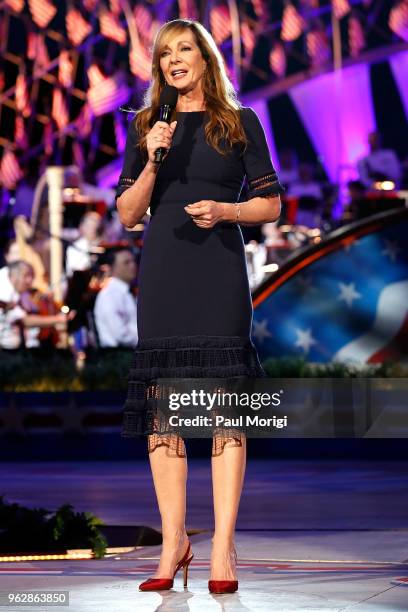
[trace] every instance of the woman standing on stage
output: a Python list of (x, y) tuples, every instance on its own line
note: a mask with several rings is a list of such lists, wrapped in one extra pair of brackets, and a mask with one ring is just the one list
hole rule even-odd
[[(247, 274), (243, 239), (239, 224), (254, 225), (275, 221), (279, 216), (281, 187), (271, 161), (263, 129), (257, 116), (251, 108), (242, 107), (227, 76), (222, 56), (209, 32), (199, 22), (179, 19), (164, 24), (156, 35), (153, 51), (151, 84), (145, 95), (145, 103), (129, 126), (124, 163), (117, 192), (117, 205), (122, 223), (131, 228), (141, 219), (150, 205), (151, 220), (147, 229), (140, 263), (138, 305), (139, 340), (130, 372), (122, 435), (126, 437), (147, 436), (150, 462), (162, 523), (163, 546), (158, 568), (154, 576), (139, 586), (141, 590), (171, 589), (175, 572), (183, 566), (185, 582), (192, 553), (185, 526), (187, 463), (184, 439), (170, 428), (167, 421), (151, 401), (159, 378), (193, 378), (260, 377), (265, 375), (251, 340), (252, 306)], [(233, 592), (238, 588), (234, 534), (246, 463), (246, 437), (240, 430), (214, 430), (212, 449), (212, 473), (215, 521), (209, 587), (211, 592)], [(169, 124), (157, 120), (160, 95), (166, 83), (178, 89), (178, 100)], [(249, 199), (237, 205), (245, 176), (249, 185)], [(155, 163), (155, 152), (160, 146), (168, 150), (160, 165)]]

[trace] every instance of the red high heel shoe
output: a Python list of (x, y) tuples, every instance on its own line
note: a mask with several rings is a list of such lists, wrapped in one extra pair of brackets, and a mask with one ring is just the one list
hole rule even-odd
[[(228, 593), (232, 593), (238, 590), (238, 580), (209, 580), (208, 583), (209, 592), (217, 594)], [(234, 551), (235, 565), (237, 562), (237, 555), (234, 547)]]
[(187, 585), (188, 573), (188, 568), (190, 563), (194, 556), (191, 552), (191, 544), (188, 540), (188, 546), (186, 552), (182, 558), (178, 563), (172, 578), (150, 578), (145, 581), (139, 585), (139, 590), (144, 591), (150, 591), (167, 590), (173, 587), (174, 578), (179, 569), (183, 567), (183, 573), (184, 587), (188, 586)]

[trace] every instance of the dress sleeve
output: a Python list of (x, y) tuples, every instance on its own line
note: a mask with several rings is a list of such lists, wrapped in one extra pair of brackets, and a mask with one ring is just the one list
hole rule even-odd
[(127, 134), (124, 158), (122, 170), (119, 179), (116, 191), (115, 198), (116, 200), (127, 188), (131, 187), (136, 180), (143, 169), (144, 165), (140, 148), (137, 146), (138, 140), (134, 119), (129, 124)]
[(284, 192), (285, 190), (280, 183), (276, 172), (272, 163), (263, 127), (255, 111), (251, 107), (242, 108), (242, 119), (243, 125), (248, 141), (247, 146), (242, 158), (248, 186), (247, 191), (247, 195), (248, 199), (261, 196), (267, 197), (277, 195)]

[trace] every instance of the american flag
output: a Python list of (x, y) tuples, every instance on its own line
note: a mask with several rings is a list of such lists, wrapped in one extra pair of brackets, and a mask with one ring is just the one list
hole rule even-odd
[(152, 43), (157, 30), (160, 24), (153, 19), (153, 16), (149, 9), (144, 5), (139, 3), (134, 7), (134, 18), (140, 41), (144, 45), (147, 55), (149, 55), (148, 48)]
[(197, 6), (195, 0), (178, 0), (179, 14), (179, 18), (186, 19), (191, 19), (198, 20), (199, 16)]
[(30, 31), (27, 38), (27, 56), (30, 60), (34, 61), (35, 69), (44, 67), (48, 65), (50, 61), (46, 44), (44, 38), (42, 34), (36, 32)]
[(33, 20), (40, 28), (44, 28), (48, 26), (48, 25), (55, 15), (58, 9), (48, 0), (28, 0), (29, 7)]
[(220, 44), (228, 38), (231, 34), (231, 21), (229, 9), (225, 4), (221, 4), (210, 9), (210, 26), (213, 37), (217, 45)]
[(143, 36), (148, 37), (153, 21), (153, 15), (149, 10), (144, 4), (138, 3), (135, 7), (133, 12), (136, 25), (139, 34)]
[(23, 175), (17, 159), (15, 155), (12, 151), (8, 149), (4, 153), (0, 165), (0, 183), (3, 184), (6, 189), (14, 189), (16, 185)]
[(21, 13), (24, 8), (24, 0), (5, 0), (4, 4), (9, 8), (15, 12), (17, 13)]
[(82, 169), (85, 167), (85, 159), (82, 145), (79, 141), (75, 140), (74, 139), (72, 146), (72, 152), (73, 160), (75, 165)]
[(350, 7), (349, 0), (332, 0), (332, 9), (336, 18), (340, 19), (347, 15), (350, 11)]
[(24, 149), (24, 148), (28, 147), (28, 138), (26, 130), (24, 118), (21, 115), (17, 114), (15, 118), (14, 141), (16, 145), (20, 148)]
[(61, 85), (66, 88), (70, 88), (73, 83), (73, 63), (70, 54), (69, 50), (62, 50), (59, 56), (58, 80)]
[(270, 52), (269, 57), (269, 63), (272, 71), (280, 78), (281, 78), (285, 75), (287, 66), (286, 55), (283, 45), (279, 42), (275, 42)]
[[(255, 302), (253, 336), (262, 359), (271, 356), (303, 356), (310, 362), (351, 361), (359, 363), (376, 363), (387, 360), (406, 360), (408, 356), (407, 328), (408, 304), (408, 244), (406, 240), (408, 221), (406, 216), (375, 228), (346, 247), (327, 252), (318, 258), (310, 257), (306, 266), (291, 275), (262, 301)], [(307, 261), (307, 252), (303, 261)]]
[(96, 8), (99, 2), (99, 0), (82, 0), (83, 5), (85, 9), (89, 12), (93, 12)]
[(249, 58), (252, 56), (253, 51), (255, 47), (256, 39), (254, 30), (250, 27), (247, 21), (242, 21), (240, 26), (241, 32), (241, 38), (245, 51), (246, 57)]
[(297, 10), (293, 4), (287, 4), (284, 9), (282, 20), (281, 31), (281, 39), (285, 41), (293, 41), (300, 37), (303, 31), (305, 24), (304, 20)]
[(106, 78), (101, 82), (96, 85), (89, 88), (87, 92), (87, 101), (92, 112), (96, 117), (112, 111), (129, 100), (130, 92), (129, 88), (119, 75), (117, 76)]
[(53, 90), (52, 104), (51, 115), (56, 123), (59, 130), (63, 130), (69, 122), (69, 115), (67, 105), (62, 90), (58, 87)]
[(252, 0), (252, 5), (255, 13), (258, 19), (263, 22), (268, 21), (269, 17), (269, 13), (268, 6), (266, 0)]
[(37, 53), (37, 50), (39, 34), (38, 33), (33, 31), (29, 31), (27, 37), (27, 50), (26, 52), (28, 59), (34, 61)]
[(328, 37), (325, 31), (321, 28), (316, 28), (308, 32), (306, 41), (308, 54), (311, 60), (312, 66), (316, 67), (324, 64), (331, 58), (331, 51)]
[(100, 30), (101, 34), (107, 38), (116, 42), (122, 46), (125, 46), (127, 41), (127, 34), (125, 29), (121, 26), (120, 21), (117, 16), (113, 13), (109, 11), (102, 9), (99, 14), (99, 22)]
[(408, 43), (408, 0), (401, 0), (397, 5), (392, 8), (389, 15), (389, 26), (392, 31), (399, 36)]
[(77, 9), (72, 8), (67, 11), (66, 17), (66, 28), (68, 37), (71, 42), (74, 46), (80, 45), (87, 36), (91, 33), (92, 29), (91, 25), (88, 23)]
[(361, 51), (365, 46), (365, 38), (364, 31), (362, 25), (360, 21), (355, 15), (351, 15), (349, 19), (348, 26), (349, 47), (350, 55), (353, 57), (358, 57)]
[(74, 122), (78, 135), (82, 138), (86, 138), (91, 134), (92, 128), (93, 114), (87, 102), (82, 108), (78, 116)]
[(15, 94), (15, 101), (17, 110), (25, 117), (29, 116), (31, 112), (31, 106), (29, 98), (29, 93), (27, 84), (26, 75), (21, 70), (16, 79)]
[(43, 136), (44, 153), (48, 156), (52, 155), (54, 147), (53, 130), (53, 123), (52, 119), (49, 119), (44, 127)]
[(151, 58), (144, 46), (143, 46), (139, 40), (135, 47), (131, 46), (129, 53), (129, 64), (131, 72), (136, 76), (142, 80), (146, 82), (150, 80), (151, 76)]
[(99, 66), (96, 64), (91, 64), (87, 71), (88, 80), (89, 80), (90, 87), (94, 87), (98, 85), (104, 81), (106, 77)]
[(120, 0), (109, 0), (109, 3), (110, 9), (115, 15), (119, 16), (121, 12), (122, 8), (121, 9), (121, 4)]

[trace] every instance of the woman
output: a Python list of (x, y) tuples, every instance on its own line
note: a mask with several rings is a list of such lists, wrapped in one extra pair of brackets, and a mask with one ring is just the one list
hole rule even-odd
[[(227, 76), (221, 55), (208, 31), (199, 22), (178, 19), (164, 24), (155, 37), (152, 62), (152, 82), (146, 94), (145, 104), (129, 127), (123, 170), (119, 180), (117, 205), (122, 224), (131, 228), (141, 219), (150, 205), (151, 219), (146, 233), (140, 265), (138, 312), (139, 341), (132, 366), (122, 435), (129, 437), (147, 434), (150, 463), (161, 516), (163, 543), (159, 566), (154, 576), (139, 586), (141, 590), (171, 589), (175, 572), (183, 566), (186, 582), (188, 565), (193, 557), (185, 526), (187, 461), (183, 438), (171, 430), (153, 403), (158, 378), (178, 378), (259, 377), (265, 375), (250, 337), (252, 306), (246, 269), (244, 245), (238, 222), (249, 226), (277, 220), (280, 212), (279, 194), (282, 190), (271, 162), (263, 130), (252, 108), (242, 108)], [(213, 437), (212, 468), (215, 521), (209, 587), (212, 592), (234, 592), (237, 588), (234, 532), (246, 463), (246, 440), (243, 432), (218, 430)], [(170, 124), (156, 120), (161, 92), (166, 83), (178, 89), (178, 100)], [(249, 182), (249, 200), (237, 205), (245, 174)], [(160, 146), (168, 150), (160, 167), (154, 163), (154, 153)]]

